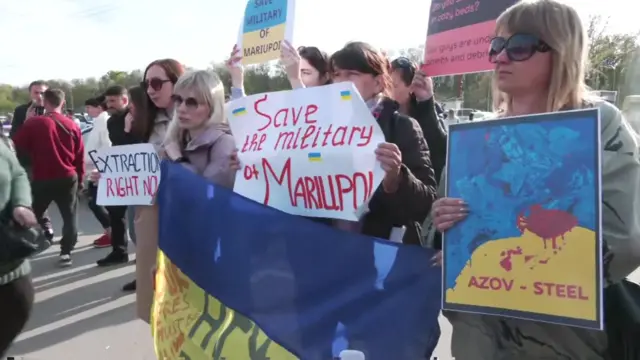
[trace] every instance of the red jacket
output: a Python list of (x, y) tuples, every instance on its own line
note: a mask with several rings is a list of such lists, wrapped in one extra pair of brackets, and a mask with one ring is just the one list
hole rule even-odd
[[(59, 113), (50, 113), (43, 116), (36, 116), (28, 119), (13, 137), (14, 144), (17, 150), (25, 154), (31, 159), (33, 180), (51, 180), (71, 177), (77, 174), (80, 183), (83, 179), (85, 170), (84, 166), (84, 146), (80, 128), (74, 121)], [(52, 117), (58, 120), (59, 125)]]

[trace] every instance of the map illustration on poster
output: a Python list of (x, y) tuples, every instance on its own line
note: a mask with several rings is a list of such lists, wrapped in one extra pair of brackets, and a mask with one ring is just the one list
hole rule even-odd
[(517, 0), (433, 0), (431, 4), (423, 70), (430, 76), (440, 76), (462, 74), (492, 70), (493, 66), (488, 59), (488, 53), (490, 42), (494, 35), (495, 21), (502, 12), (517, 2)]
[(446, 189), (448, 197), (462, 199), (469, 205), (469, 216), (444, 234), (443, 309), (504, 316), (602, 330), (602, 274), (600, 129), (598, 108), (452, 125), (450, 128)]

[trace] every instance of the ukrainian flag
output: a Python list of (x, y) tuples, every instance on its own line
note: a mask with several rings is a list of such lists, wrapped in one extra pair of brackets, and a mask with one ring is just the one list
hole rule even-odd
[(342, 100), (350, 100), (352, 99), (351, 92), (347, 90), (343, 91), (341, 91), (340, 94)]
[(434, 253), (429, 250), (345, 232), (264, 206), (211, 183), (181, 166), (164, 161), (162, 165), (162, 181), (158, 190), (159, 218), (159, 249), (152, 322), (157, 359), (168, 360), (184, 359), (197, 360), (252, 360), (333, 359), (345, 348), (355, 348), (366, 353), (366, 360), (423, 359), (432, 351), (439, 333), (438, 320), (441, 297), (441, 269), (430, 265), (429, 259)]
[(240, 116), (248, 114), (245, 107), (241, 107), (233, 110), (232, 113), (235, 116)]
[(308, 160), (311, 162), (321, 162), (322, 160), (321, 153), (317, 152), (313, 152), (308, 154)]

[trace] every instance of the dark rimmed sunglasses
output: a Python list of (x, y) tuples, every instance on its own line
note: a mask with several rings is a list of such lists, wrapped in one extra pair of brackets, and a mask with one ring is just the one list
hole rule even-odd
[(198, 100), (192, 97), (184, 98), (178, 95), (173, 94), (171, 98), (174, 103), (176, 108), (180, 106), (180, 105), (184, 103), (187, 108), (193, 110), (197, 109), (199, 105), (199, 104)]
[(489, 61), (492, 63), (498, 63), (497, 56), (503, 51), (505, 51), (507, 56), (510, 61), (519, 62), (528, 60), (537, 52), (545, 53), (551, 50), (548, 44), (531, 34), (517, 33), (508, 38), (500, 37), (493, 38), (490, 43), (489, 56)]
[(156, 78), (155, 77), (141, 82), (140, 86), (144, 89), (146, 90), (151, 87), (154, 91), (160, 91), (164, 85), (165, 83), (170, 82), (172, 81), (168, 79), (164, 79)]

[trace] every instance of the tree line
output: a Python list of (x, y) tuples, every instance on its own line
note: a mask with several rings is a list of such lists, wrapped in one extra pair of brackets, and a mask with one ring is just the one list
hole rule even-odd
[[(618, 99), (624, 99), (626, 95), (640, 94), (640, 48), (638, 44), (639, 34), (610, 34), (606, 32), (606, 20), (600, 17), (591, 17), (588, 26), (588, 34), (590, 39), (589, 58), (589, 67), (586, 76), (587, 83), (592, 89), (619, 91)], [(435, 93), (439, 101), (463, 100), (463, 107), (489, 111), (491, 104), (491, 72), (434, 78)], [(131, 87), (140, 84), (143, 75), (141, 69), (130, 72), (111, 70), (99, 78), (75, 79), (70, 81), (58, 80), (47, 80), (48, 86), (65, 90), (68, 108), (82, 111), (85, 101), (102, 93), (108, 86), (117, 85)], [(248, 67), (245, 71), (245, 90), (249, 94), (277, 91), (290, 89), (283, 66), (279, 64), (264, 64)], [(24, 87), (13, 87), (9, 85), (0, 85), (0, 114), (11, 113), (16, 106), (29, 101), (28, 89)], [(388, 51), (389, 57), (405, 56), (419, 63), (423, 53), (423, 46), (397, 51)], [(211, 64), (210, 69), (218, 73), (228, 91), (231, 84), (230, 76), (223, 63)]]

